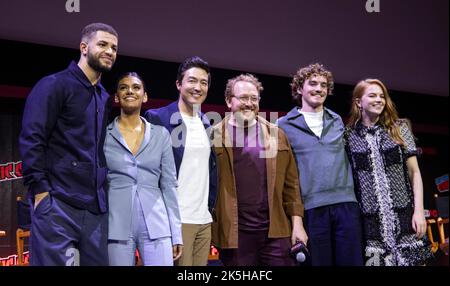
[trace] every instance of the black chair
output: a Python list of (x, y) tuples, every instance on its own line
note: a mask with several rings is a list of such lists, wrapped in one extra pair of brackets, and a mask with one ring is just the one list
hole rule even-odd
[(449, 197), (447, 196), (441, 196), (435, 195), (435, 198), (436, 208), (438, 212), (438, 216), (442, 218), (448, 218), (449, 206)]

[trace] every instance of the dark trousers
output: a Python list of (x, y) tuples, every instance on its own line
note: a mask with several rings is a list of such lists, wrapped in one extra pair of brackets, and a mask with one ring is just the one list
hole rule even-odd
[(289, 255), (291, 244), (290, 238), (268, 238), (268, 231), (244, 231), (240, 230), (238, 233), (238, 249), (221, 249), (219, 253), (219, 257), (225, 266), (294, 266), (295, 264), (293, 259)]
[(104, 266), (108, 265), (107, 244), (108, 228), (108, 214), (94, 214), (89, 211), (75, 208), (52, 196), (48, 195), (40, 202), (35, 210), (31, 209), (32, 215), (32, 220), (30, 240), (30, 266), (75, 266), (79, 265), (86, 266)]
[(311, 257), (310, 262), (312, 266), (363, 266), (363, 260), (362, 232), (360, 210), (357, 203), (340, 203), (316, 208), (305, 211), (305, 228), (309, 238), (308, 243), (308, 247)]

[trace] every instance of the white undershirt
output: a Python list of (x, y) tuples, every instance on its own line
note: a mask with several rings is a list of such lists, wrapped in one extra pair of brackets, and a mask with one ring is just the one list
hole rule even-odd
[(185, 148), (182, 161), (180, 166), (178, 178), (178, 195), (181, 219), (182, 223), (195, 224), (204, 224), (212, 222), (212, 217), (208, 210), (209, 182), (209, 171), (210, 143), (202, 122), (198, 116), (193, 117), (182, 114), (181, 115), (187, 131)]
[(300, 113), (304, 116), (306, 123), (316, 136), (320, 138), (323, 128), (323, 109), (319, 112), (308, 112), (302, 111), (298, 108), (299, 113)]

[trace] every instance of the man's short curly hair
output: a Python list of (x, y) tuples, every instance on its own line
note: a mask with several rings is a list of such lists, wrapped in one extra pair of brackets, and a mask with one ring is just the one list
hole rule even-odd
[(321, 63), (315, 63), (299, 69), (294, 76), (291, 85), (292, 96), (294, 101), (298, 103), (301, 102), (301, 94), (298, 93), (298, 89), (303, 88), (304, 82), (308, 79), (314, 75), (318, 75), (326, 77), (327, 81), (327, 95), (331, 95), (334, 87), (334, 82), (332, 73), (325, 68)]

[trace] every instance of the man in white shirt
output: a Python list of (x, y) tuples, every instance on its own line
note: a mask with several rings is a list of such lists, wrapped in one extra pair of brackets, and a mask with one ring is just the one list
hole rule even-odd
[(209, 250), (210, 252), (212, 212), (215, 202), (217, 183), (216, 157), (214, 151), (211, 147), (207, 130), (210, 126), (208, 118), (199, 112), (200, 106), (206, 98), (210, 82), (210, 75), (208, 63), (199, 57), (195, 56), (187, 59), (179, 66), (176, 84), (179, 94), (179, 100), (160, 109), (148, 110), (145, 114), (146, 119), (151, 123), (164, 126), (171, 134), (178, 181), (178, 198), (182, 223), (183, 249), (183, 254), (176, 265), (183, 266), (202, 266), (207, 265)]

